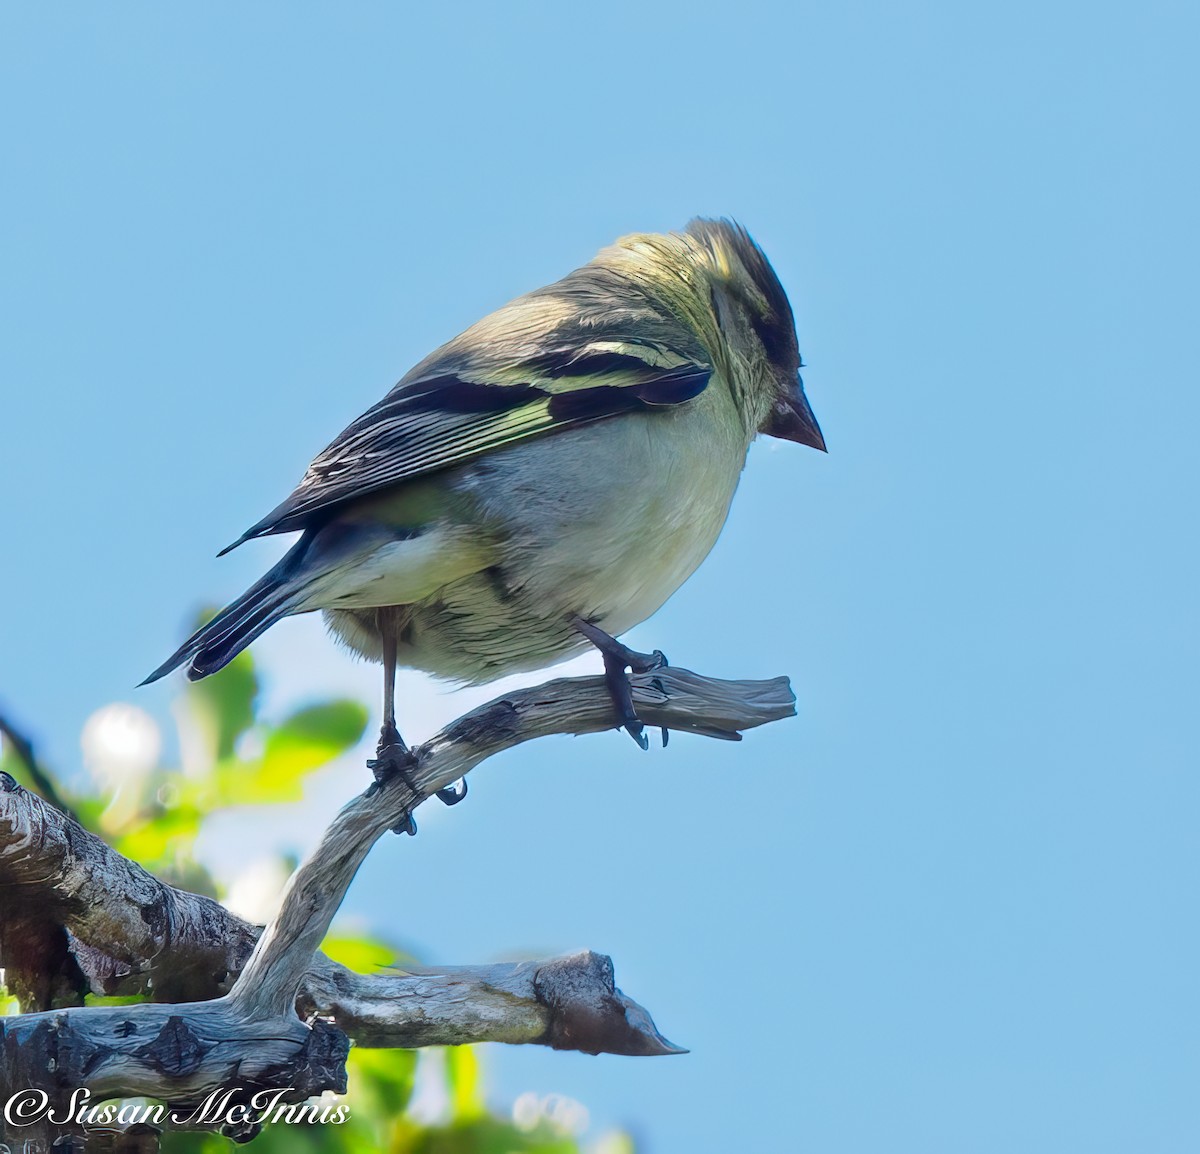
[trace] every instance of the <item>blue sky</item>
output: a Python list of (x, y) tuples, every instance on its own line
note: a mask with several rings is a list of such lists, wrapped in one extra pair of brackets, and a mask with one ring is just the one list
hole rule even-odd
[[(619, 981), (691, 1055), (647, 1061), (488, 1048), (494, 1099), (560, 1091), (588, 1104), (594, 1124), (628, 1123), (652, 1152), (797, 1149), (831, 1152), (1181, 1151), (1199, 1142), (1195, 916), (1197, 783), (1197, 229), (1195, 8), (1185, 5), (957, 4), (495, 6), (129, 5), (5, 8), (0, 18), (2, 392), (0, 698), (59, 767), (76, 766), (82, 722), (106, 701), (133, 700), (165, 721), (176, 683), (132, 689), (173, 648), (196, 605), (235, 596), (284, 546), (255, 542), (218, 561), (213, 554), (286, 494), (314, 453), (426, 352), (508, 298), (560, 276), (622, 232), (680, 227), (692, 214), (736, 215), (770, 254), (796, 309), (808, 389), (831, 453), (756, 445), (724, 535), (702, 569), (631, 641), (718, 676), (792, 676), (800, 715), (733, 746), (684, 738), (644, 755), (622, 734), (546, 741), (483, 767), (468, 803), (376, 848), (346, 907), (433, 961), (465, 962), (590, 946), (613, 954)], [(283, 623), (260, 644), (272, 709), (312, 694), (375, 692), (376, 674), (338, 653), (313, 620)], [(426, 727), (465, 703), (407, 679)], [(330, 805), (360, 788), (365, 770), (347, 762), (321, 786)], [(315, 835), (313, 810), (272, 838), (302, 853)]]

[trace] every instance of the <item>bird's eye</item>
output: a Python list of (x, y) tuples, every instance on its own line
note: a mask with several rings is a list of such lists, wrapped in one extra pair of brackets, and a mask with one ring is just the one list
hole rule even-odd
[(755, 312), (751, 317), (751, 323), (771, 362), (777, 365), (786, 365), (791, 356), (795, 355), (794, 332), (790, 323), (774, 315), (763, 315)]

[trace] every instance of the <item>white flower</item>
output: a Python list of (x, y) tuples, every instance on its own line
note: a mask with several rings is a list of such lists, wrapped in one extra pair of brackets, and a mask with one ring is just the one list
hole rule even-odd
[(118, 702), (103, 707), (92, 714), (84, 725), (81, 736), (81, 744), (84, 764), (95, 781), (104, 788), (112, 789), (143, 776), (157, 765), (162, 749), (161, 733), (155, 720), (145, 711), (134, 705)]

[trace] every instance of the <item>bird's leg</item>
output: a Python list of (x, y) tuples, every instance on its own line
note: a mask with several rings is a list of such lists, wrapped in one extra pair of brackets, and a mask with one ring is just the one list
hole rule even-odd
[[(636, 673), (648, 672), (669, 665), (666, 656), (659, 649), (648, 655), (633, 650), (578, 615), (571, 619), (572, 626), (589, 640), (600, 650), (604, 663), (606, 681), (621, 724), (643, 750), (649, 749), (649, 741), (644, 732), (644, 725), (637, 717), (632, 698), (631, 685), (626, 670)], [(661, 731), (663, 747), (667, 745), (669, 732), (664, 726)]]
[[(383, 721), (375, 758), (366, 762), (376, 778), (370, 792), (378, 790), (394, 777), (399, 777), (420, 802), (421, 793), (407, 772), (417, 764), (416, 757), (404, 742), (397, 728), (395, 718), (395, 677), (397, 656), (395, 618), (389, 609), (379, 609), (375, 615), (382, 645), (384, 674)], [(402, 821), (395, 826), (393, 832), (415, 835), (417, 830), (411, 811), (407, 811)]]
[[(404, 742), (397, 728), (395, 717), (395, 676), (397, 660), (397, 633), (394, 613), (387, 609), (378, 609), (376, 619), (383, 649), (384, 680), (383, 721), (375, 759), (368, 761), (368, 767), (374, 772), (376, 780), (375, 789), (381, 786), (392, 776), (398, 776), (420, 798), (420, 794), (407, 772), (417, 763), (416, 757)], [(457, 782), (436, 791), (436, 796), (447, 806), (458, 804), (467, 796), (467, 781), (463, 778)], [(396, 832), (416, 833), (415, 821), (410, 812), (405, 822), (396, 827)]]

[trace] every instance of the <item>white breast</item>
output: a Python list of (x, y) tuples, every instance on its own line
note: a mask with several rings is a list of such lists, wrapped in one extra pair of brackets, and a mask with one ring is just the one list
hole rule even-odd
[(692, 573), (711, 550), (723, 526), (750, 443), (726, 389), (714, 381), (696, 401), (676, 411), (626, 415), (529, 444), (531, 452), (496, 455), (480, 485), (486, 486), (489, 511), (506, 522), (510, 541), (504, 552), (504, 571), (555, 619), (577, 612), (617, 635), (651, 616)]

